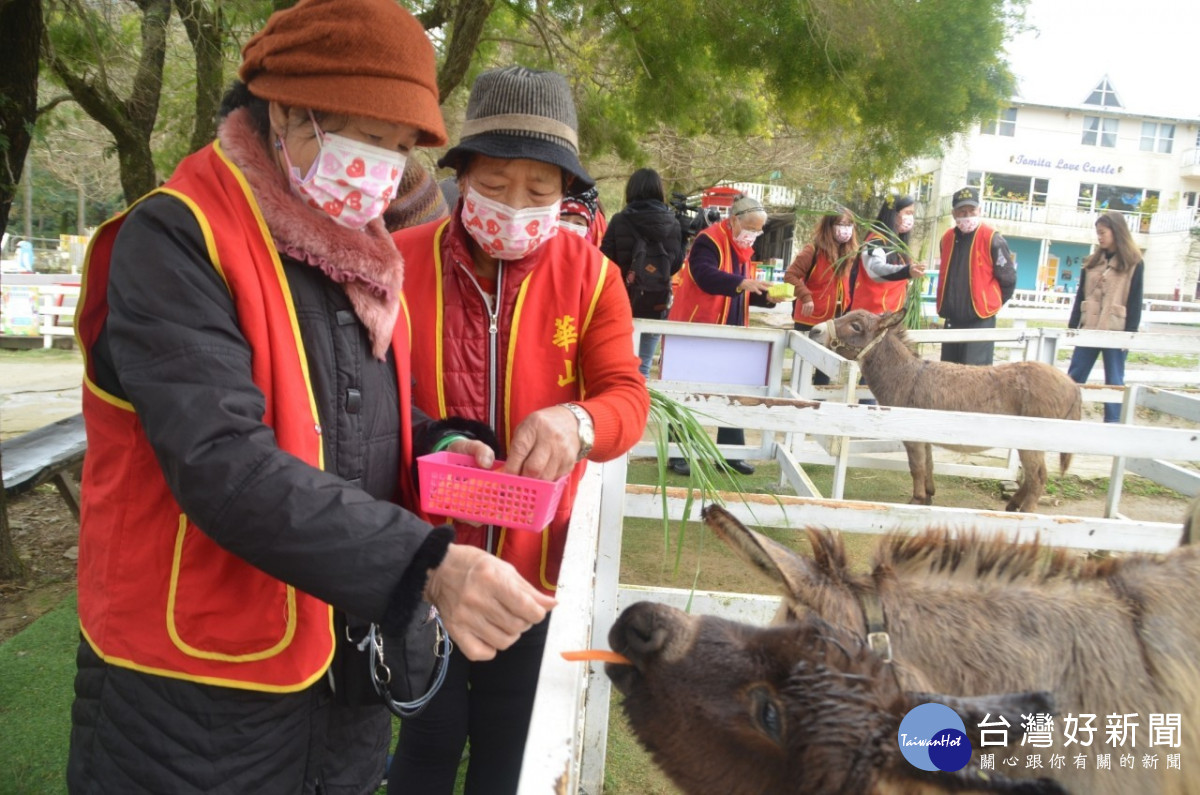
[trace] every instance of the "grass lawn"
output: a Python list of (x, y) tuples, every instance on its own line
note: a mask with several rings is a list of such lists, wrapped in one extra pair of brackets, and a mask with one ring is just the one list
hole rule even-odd
[(0, 793), (30, 795), (65, 792), (65, 768), (70, 726), (70, 708), (73, 697), (72, 686), (79, 633), (74, 595), (0, 647), (0, 760)]

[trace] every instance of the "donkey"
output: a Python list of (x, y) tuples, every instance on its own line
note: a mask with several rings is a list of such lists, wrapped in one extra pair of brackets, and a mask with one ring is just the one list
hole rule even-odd
[(1017, 780), (981, 770), (977, 754), (955, 773), (916, 768), (903, 755), (898, 742), (902, 718), (914, 707), (927, 702), (945, 703), (961, 716), (973, 748), (980, 747), (979, 723), (990, 716), (1002, 716), (1015, 726), (1022, 713), (1045, 713), (1051, 708), (1044, 693), (960, 699), (934, 694), (903, 693), (891, 668), (856, 637), (812, 616), (785, 627), (763, 630), (709, 616), (691, 616), (666, 605), (640, 601), (625, 610), (610, 631), (610, 646), (628, 658), (630, 665), (607, 664), (606, 671), (624, 697), (625, 709), (635, 733), (667, 775), (688, 795), (800, 795), (987, 792), (1050, 795), (1067, 791), (1049, 779)]
[[(918, 357), (907, 338), (901, 311), (880, 316), (857, 309), (823, 325), (823, 344), (847, 358), (857, 359), (870, 389), (881, 405), (929, 409), (1077, 420), (1081, 417), (1081, 395), (1079, 387), (1067, 375), (1045, 363), (1026, 361), (983, 367), (924, 360)], [(1019, 455), (1023, 471), (1022, 483), (1005, 506), (1008, 511), (1034, 512), (1044, 491), (1047, 477), (1044, 454), (1040, 451), (1020, 450)], [(913, 483), (912, 504), (931, 504), (935, 492), (931, 444), (904, 442)], [(1071, 454), (1060, 454), (1060, 472), (1065, 472), (1071, 460)], [(977, 448), (955, 446), (951, 449), (967, 451)]]
[[(683, 715), (699, 714), (713, 691), (711, 677), (728, 677), (720, 692), (736, 692), (744, 702), (769, 677), (764, 672), (771, 650), (812, 632), (804, 628), (814, 616), (863, 643), (892, 670), (902, 690), (974, 697), (992, 693), (1049, 692), (1055, 705), (1052, 748), (1017, 748), (1022, 765), (1031, 754), (1062, 755), (1068, 761), (1064, 769), (1006, 769), (1008, 776), (1046, 775), (1075, 792), (1103, 795), (1137, 792), (1158, 795), (1200, 794), (1200, 770), (1165, 770), (1167, 754), (1194, 752), (1200, 716), (1200, 622), (1195, 621), (1195, 605), (1200, 603), (1200, 548), (1185, 545), (1163, 556), (1137, 555), (1093, 561), (1036, 545), (930, 530), (915, 536), (886, 536), (877, 544), (870, 572), (851, 573), (840, 534), (809, 530), (813, 556), (802, 556), (741, 524), (722, 508), (710, 505), (704, 512), (705, 523), (743, 559), (772, 579), (785, 596), (775, 627), (726, 630), (723, 652), (693, 650), (694, 631), (663, 647), (672, 660), (687, 661), (672, 672), (676, 692), (695, 692), (675, 708)], [(1154, 715), (1167, 727), (1177, 714), (1180, 733), (1152, 746)], [(1112, 770), (1098, 770), (1096, 754), (1111, 753)], [(693, 720), (696, 731), (721, 732), (719, 725)], [(1135, 769), (1118, 767), (1118, 756), (1134, 754)], [(798, 698), (796, 691), (769, 686), (782, 699)], [(1157, 755), (1157, 770), (1144, 769), (1143, 755)], [(1122, 729), (1120, 738), (1108, 734), (1114, 719)], [(1078, 753), (1086, 756), (1084, 769), (1075, 768)], [(639, 707), (627, 705), (632, 720)], [(1078, 728), (1071, 743), (1067, 729)]]

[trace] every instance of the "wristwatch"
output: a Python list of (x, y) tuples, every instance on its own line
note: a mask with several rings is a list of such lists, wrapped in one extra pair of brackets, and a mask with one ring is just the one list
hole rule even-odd
[(580, 461), (587, 457), (593, 447), (595, 439), (594, 424), (591, 416), (583, 407), (575, 403), (564, 403), (559, 405), (569, 410), (578, 420), (578, 432), (580, 444), (579, 452), (576, 460)]

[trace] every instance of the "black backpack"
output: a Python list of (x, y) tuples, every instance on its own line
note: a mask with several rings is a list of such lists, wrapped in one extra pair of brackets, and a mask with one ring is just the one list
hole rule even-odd
[(665, 316), (671, 300), (671, 258), (660, 241), (648, 242), (635, 232), (633, 253), (630, 270), (633, 280), (626, 283), (634, 317), (660, 319)]

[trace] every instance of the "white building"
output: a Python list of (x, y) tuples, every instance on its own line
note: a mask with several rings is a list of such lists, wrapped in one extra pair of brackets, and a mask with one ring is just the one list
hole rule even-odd
[(1200, 297), (1200, 241), (1190, 233), (1200, 222), (1200, 117), (1175, 118), (1138, 112), (1134, 96), (1127, 105), (1106, 75), (1088, 92), (1081, 87), (1082, 102), (1076, 105), (1053, 105), (1016, 99), (999, 116), (956, 138), (940, 158), (915, 161), (907, 189), (919, 198), (920, 231), (930, 236), (931, 268), (938, 266), (937, 240), (950, 225), (950, 195), (965, 184), (981, 188), (983, 214), (1006, 238), (1018, 262), (1018, 288), (1076, 291), (1080, 267), (1095, 245), (1094, 221), (1105, 209), (1123, 211), (1146, 263), (1144, 293), (1149, 297)]

